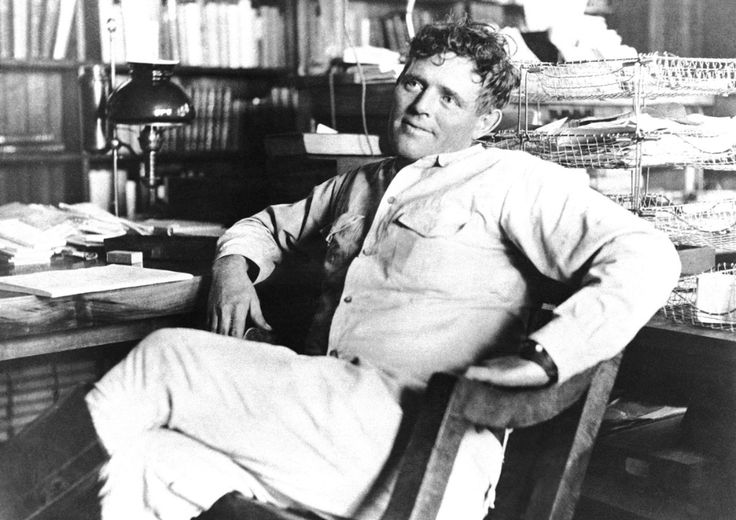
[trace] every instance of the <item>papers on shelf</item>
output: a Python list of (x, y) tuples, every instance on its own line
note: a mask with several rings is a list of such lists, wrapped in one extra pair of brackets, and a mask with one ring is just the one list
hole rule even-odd
[(75, 269), (36, 272), (27, 274), (0, 277), (0, 290), (38, 295), (52, 298), (66, 296), (164, 283), (192, 279), (192, 275), (188, 273), (131, 266), (112, 264), (112, 265)]
[(549, 123), (537, 129), (534, 133), (538, 139), (544, 137), (549, 139), (550, 153), (554, 153), (553, 159), (584, 166), (588, 160), (593, 167), (601, 157), (613, 158), (622, 164), (634, 164), (637, 142), (641, 135), (642, 166), (652, 166), (666, 164), (736, 165), (736, 117), (715, 117), (698, 114), (688, 114), (675, 117), (659, 117), (646, 113), (639, 114), (638, 118), (630, 112), (613, 117), (603, 118), (587, 118), (576, 120), (564, 118)]

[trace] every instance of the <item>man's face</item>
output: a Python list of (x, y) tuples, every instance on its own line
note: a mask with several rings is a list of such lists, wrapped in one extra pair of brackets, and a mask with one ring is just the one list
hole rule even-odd
[(474, 71), (474, 65), (470, 59), (447, 52), (442, 58), (436, 57), (413, 60), (402, 73), (394, 90), (393, 105), (390, 118), (389, 135), (396, 154), (410, 160), (416, 160), (427, 155), (457, 151), (470, 146), (475, 138), (479, 137), (489, 130), (488, 126), (491, 115), (478, 115), (476, 111), (478, 97), (481, 91), (480, 77)]

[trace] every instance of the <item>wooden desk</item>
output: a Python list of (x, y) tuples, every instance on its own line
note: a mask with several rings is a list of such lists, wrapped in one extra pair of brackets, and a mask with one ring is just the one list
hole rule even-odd
[(625, 351), (614, 392), (636, 400), (687, 407), (685, 418), (674, 417), (670, 427), (660, 423), (644, 424), (635, 432), (599, 437), (590, 470), (584, 485), (575, 520), (597, 520), (604, 518), (635, 520), (682, 520), (695, 518), (723, 520), (736, 518), (736, 499), (732, 492), (736, 483), (736, 333), (676, 323), (657, 314), (637, 335)]
[(637, 335), (627, 348), (622, 365), (621, 383), (628, 388), (638, 388), (649, 394), (656, 393), (671, 400), (690, 401), (694, 392), (704, 386), (713, 387), (714, 397), (731, 403), (732, 409), (736, 410), (736, 339), (736, 332), (699, 327), (674, 322), (660, 315), (655, 315)]
[[(30, 295), (0, 291), (0, 361), (109, 344), (138, 340), (154, 330), (170, 326), (202, 326), (199, 314), (207, 285), (200, 271), (190, 280), (118, 290), (100, 292), (52, 299)], [(84, 263), (71, 264), (58, 261), (48, 268), (69, 268), (84, 267)]]

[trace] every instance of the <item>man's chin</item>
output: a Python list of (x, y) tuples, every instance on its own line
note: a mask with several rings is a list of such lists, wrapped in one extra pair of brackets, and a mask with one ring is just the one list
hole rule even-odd
[(395, 146), (395, 150), (397, 155), (403, 158), (411, 161), (420, 159), (426, 156), (436, 152), (435, 147), (431, 144), (419, 142), (415, 139), (399, 139)]

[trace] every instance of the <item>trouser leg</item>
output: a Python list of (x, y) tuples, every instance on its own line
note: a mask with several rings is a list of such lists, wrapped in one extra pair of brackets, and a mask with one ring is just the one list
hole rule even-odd
[(0, 453), (0, 520), (20, 520), (32, 516), (39, 519), (69, 518), (70, 511), (74, 511), (74, 518), (95, 518), (97, 514), (95, 510), (98, 469), (108, 457), (99, 441), (85, 402), (85, 396), (90, 387), (80, 386), (58, 402), (18, 434), (5, 443)]
[(189, 520), (208, 508), (220, 497), (234, 490), (249, 498), (285, 506), (290, 504), (276, 497), (248, 472), (233, 462), (227, 455), (211, 449), (203, 444), (178, 432), (165, 429), (156, 429), (141, 434), (136, 442), (115, 453), (102, 471), (105, 480), (101, 504), (103, 520)]
[(347, 517), (379, 472), (391, 448), (402, 414), (393, 391), (377, 370), (333, 358), (299, 356), (285, 348), (244, 341), (194, 330), (173, 329), (154, 332), (98, 383), (88, 397), (91, 413), (102, 442), (115, 459), (147, 432), (158, 429), (176, 430), (204, 445), (229, 457), (240, 467), (245, 468), (270, 490), (307, 507)]

